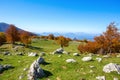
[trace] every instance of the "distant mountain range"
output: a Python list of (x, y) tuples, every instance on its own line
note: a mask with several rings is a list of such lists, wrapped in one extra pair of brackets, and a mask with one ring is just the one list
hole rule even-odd
[(60, 36), (60, 35), (73, 39), (81, 39), (81, 40), (85, 39), (89, 40), (93, 40), (95, 36), (98, 36), (99, 34), (88, 33), (80, 32), (65, 32), (61, 33), (57, 32), (42, 32), (44, 33), (39, 33), (39, 35), (49, 36), (47, 35), (52, 34), (55, 36)]

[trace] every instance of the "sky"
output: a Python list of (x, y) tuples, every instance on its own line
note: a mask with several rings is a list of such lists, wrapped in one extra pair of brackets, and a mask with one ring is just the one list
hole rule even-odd
[(120, 28), (120, 0), (0, 0), (0, 22), (4, 22), (6, 23), (13, 24), (18, 27), (25, 30), (38, 33), (45, 32), (76, 32), (95, 33), (101, 33), (105, 31), (107, 26), (112, 22), (114, 22), (116, 23), (118, 28)]

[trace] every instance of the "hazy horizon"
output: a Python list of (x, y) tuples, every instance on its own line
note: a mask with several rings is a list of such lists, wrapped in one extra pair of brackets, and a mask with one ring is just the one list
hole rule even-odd
[(119, 6), (120, 1), (118, 0), (68, 0), (70, 1), (66, 0), (0, 0), (0, 14), (1, 14), (0, 18), (0, 22), (4, 22), (6, 23), (13, 24), (18, 27), (25, 30), (32, 32), (40, 33), (43, 32), (75, 32), (94, 33), (101, 33), (105, 31), (110, 22), (116, 22), (118, 28), (120, 28), (120, 8), (119, 10), (120, 4)]

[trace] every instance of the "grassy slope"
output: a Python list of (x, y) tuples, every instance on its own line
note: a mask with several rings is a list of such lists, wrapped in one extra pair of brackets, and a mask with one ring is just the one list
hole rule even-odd
[[(100, 63), (99, 63), (94, 59), (97, 57), (96, 55), (93, 57), (94, 61), (88, 62), (82, 62), (81, 59), (83, 56), (87, 56), (86, 55), (82, 55), (77, 57), (78, 56), (72, 56), (72, 53), (77, 52), (78, 52), (77, 49), (78, 43), (74, 42), (70, 42), (70, 43), (69, 47), (67, 47), (64, 49), (68, 52), (72, 52), (71, 53), (70, 55), (63, 54), (61, 57), (57, 57), (60, 55), (52, 55), (48, 53), (55, 51), (54, 50), (58, 48), (59, 48), (59, 44), (58, 46), (54, 41), (37, 40), (32, 43), (32, 46), (38, 47), (36, 48), (32, 48), (30, 49), (26, 48), (25, 51), (26, 55), (29, 52), (37, 52), (39, 54), (41, 52), (46, 52), (46, 56), (44, 56), (46, 62), (50, 63), (46, 65), (40, 65), (44, 70), (48, 71), (53, 75), (41, 79), (39, 80), (44, 80), (48, 79), (53, 80), (59, 79), (64, 80), (81, 80), (83, 78), (87, 80), (96, 80), (95, 77), (97, 76), (101, 76), (105, 75), (107, 80), (113, 80), (114, 77), (118, 77), (120, 80), (120, 76), (115, 72), (110, 73), (108, 74), (103, 72), (102, 69), (104, 65), (109, 63), (112, 62), (120, 64), (119, 58), (111, 57), (113, 58), (104, 58), (102, 62)], [(0, 75), (0, 80), (18, 80), (18, 78), (21, 74), (22, 75), (24, 76), (22, 80), (27, 80), (27, 71), (22, 70), (25, 68), (29, 68), (30, 64), (39, 57), (31, 57), (24, 55), (26, 56), (19, 56), (15, 55), (11, 56), (4, 56), (1, 54), (0, 53), (0, 58), (4, 59), (2, 60), (4, 61), (0, 61), (0, 64), (10, 64), (14, 66), (15, 67), (14, 69), (10, 69), (5, 71), (1, 74)], [(76, 60), (78, 62), (74, 63), (66, 63), (65, 60), (69, 58), (72, 58)], [(89, 68), (90, 64), (91, 66), (95, 66), (95, 68), (91, 69)], [(10, 50), (14, 55), (15, 53), (15, 52), (11, 50)], [(93, 70), (93, 73), (90, 73), (90, 70)], [(0, 50), (2, 50), (1, 48)]]

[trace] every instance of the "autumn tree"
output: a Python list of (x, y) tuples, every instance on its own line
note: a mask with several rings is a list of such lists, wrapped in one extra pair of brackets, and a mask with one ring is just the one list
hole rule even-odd
[(27, 47), (28, 47), (28, 44), (31, 44), (31, 37), (29, 32), (24, 31), (20, 33), (20, 39), (23, 44)]
[(59, 45), (60, 43), (61, 48), (66, 47), (69, 45), (69, 39), (64, 37), (65, 36), (60, 36), (58, 37), (57, 37), (56, 41)]
[[(104, 53), (102, 54), (111, 53), (119, 53), (120, 52), (119, 48), (120, 50), (120, 33), (118, 29), (114, 23), (113, 23), (109, 24), (109, 26), (107, 28), (106, 32), (102, 32), (104, 33), (99, 36), (95, 37), (93, 43), (91, 43), (87, 42), (89, 43), (85, 45), (84, 48), (88, 48), (88, 45), (90, 50), (93, 49), (94, 49), (94, 51), (90, 51), (88, 52), (99, 53)], [(79, 45), (78, 50), (81, 51), (82, 51), (82, 47), (84, 46)], [(96, 45), (96, 47), (92, 47), (95, 46)], [(89, 46), (90, 45), (92, 46)]]
[(0, 45), (2, 45), (5, 41), (6, 43), (6, 38), (5, 33), (1, 32), (0, 33)]
[(55, 39), (53, 38), (55, 38), (53, 34), (49, 34), (48, 37), (48, 39), (53, 40)]
[(107, 53), (112, 53), (119, 52), (120, 44), (120, 33), (118, 29), (114, 23), (111, 23), (107, 28), (106, 32), (105, 32), (100, 36), (94, 38), (94, 40), (98, 43), (100, 43), (98, 44), (102, 46), (100, 48), (104, 49), (106, 52)]
[(94, 53), (95, 54), (99, 49), (99, 44), (97, 42), (91, 41), (86, 42), (88, 43), (80, 44), (78, 47), (78, 51), (79, 49), (80, 53), (91, 52), (89, 53)]
[(6, 36), (7, 42), (14, 44), (16, 40), (17, 42), (19, 39), (19, 34), (17, 29), (16, 26), (11, 24), (12, 25), (9, 25), (8, 29), (6, 31)]

